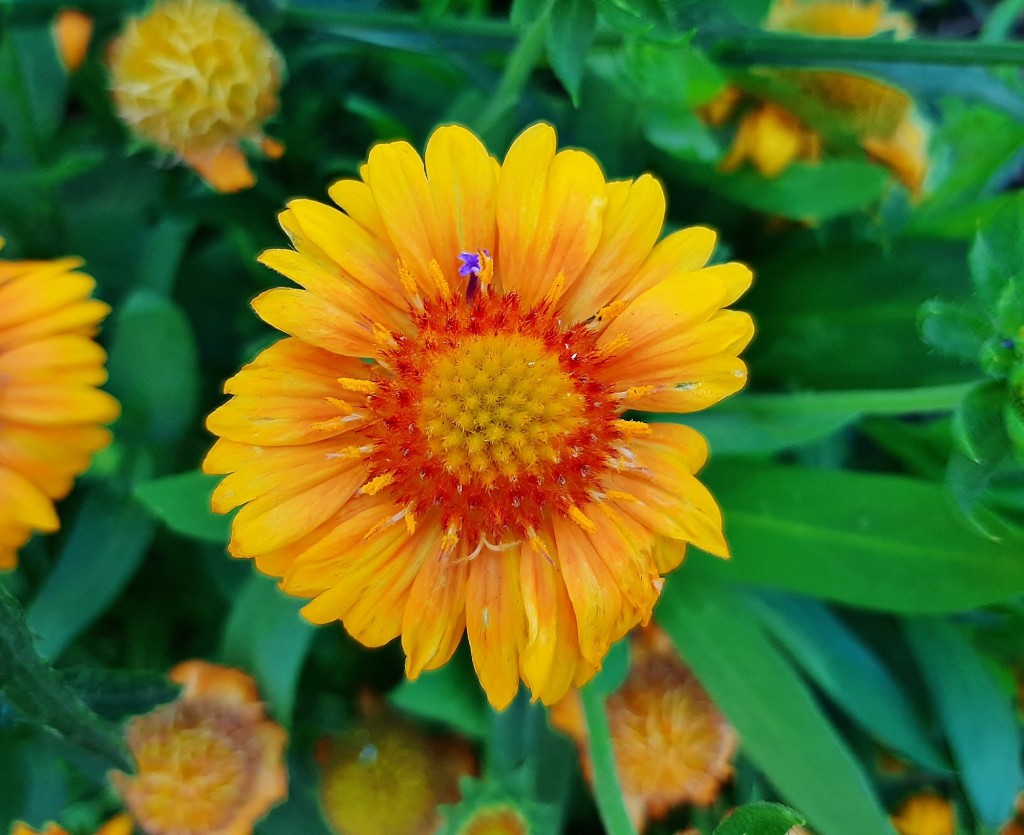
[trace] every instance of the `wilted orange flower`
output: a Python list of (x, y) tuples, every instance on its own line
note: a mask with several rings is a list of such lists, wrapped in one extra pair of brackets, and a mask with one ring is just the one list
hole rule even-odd
[[(133, 828), (132, 819), (127, 815), (118, 815), (103, 825), (96, 831), (95, 835), (131, 835)], [(38, 831), (21, 822), (15, 822), (9, 835), (70, 835), (67, 831), (55, 823), (47, 823), (42, 830)]]
[(54, 35), (59, 52), (66, 68), (71, 72), (75, 72), (83, 63), (87, 53), (94, 26), (92, 18), (88, 15), (76, 9), (63, 9), (58, 14), (54, 23)]
[[(606, 708), (615, 760), (626, 806), (635, 827), (642, 832), (649, 818), (660, 819), (673, 807), (685, 803), (709, 806), (718, 796), (722, 783), (732, 775), (732, 761), (739, 738), (686, 665), (681, 660), (665, 634), (652, 626), (634, 634), (631, 644), (630, 670), (624, 685), (606, 700)], [(551, 724), (570, 735), (580, 748), (582, 767), (587, 780), (592, 780), (587, 731), (578, 694), (573, 692), (550, 710)]]
[(105, 351), (93, 340), (100, 322), (110, 312), (107, 304), (91, 298), (95, 279), (74, 269), (84, 263), (79, 258), (65, 258), (52, 261), (0, 261), (0, 570), (14, 568), (18, 550), (34, 531), (53, 532), (60, 526), (52, 501), (68, 494), (76, 476), (88, 468), (93, 453), (109, 445), (111, 433), (101, 425), (115, 419), (119, 413), (118, 401), (96, 387), (106, 382)]
[(250, 187), (255, 181), (239, 143), (246, 142), (261, 144), (268, 156), (280, 155), (281, 146), (263, 136), (262, 124), (278, 110), (278, 94), (283, 71), (283, 61), (274, 46), (242, 8), (229, 0), (162, 0), (143, 16), (131, 19), (111, 49), (110, 64), (114, 98), (120, 116), (141, 139), (178, 155), (218, 191), (229, 192)]
[[(229, 551), (277, 577), (287, 593), (315, 598), (302, 612), (315, 624), (340, 620), (355, 638), (374, 647), (401, 635), (410, 678), (447, 662), (466, 630), (474, 662), (490, 703), (501, 709), (514, 697), (521, 677), (546, 704), (593, 676), (612, 642), (649, 617), (666, 572), (680, 563), (686, 541), (726, 556), (720, 510), (694, 475), (708, 455), (704, 438), (685, 426), (625, 419), (628, 410), (685, 412), (704, 408), (744, 386), (746, 367), (736, 356), (754, 333), (749, 314), (722, 309), (748, 288), (752, 273), (736, 262), (704, 268), (716, 235), (705, 228), (682, 229), (654, 246), (664, 219), (664, 191), (652, 177), (607, 184), (594, 158), (578, 150), (556, 151), (555, 131), (541, 123), (521, 134), (500, 166), (472, 133), (456, 125), (437, 129), (427, 145), (426, 162), (404, 141), (375, 146), (359, 180), (337, 181), (328, 192), (344, 212), (311, 200), (295, 199), (279, 217), (295, 248), (266, 251), (260, 259), (307, 289), (271, 289), (253, 301), (261, 318), (291, 335), (262, 353), (224, 386), (233, 398), (209, 417), (207, 427), (220, 438), (203, 464), (207, 473), (230, 473), (213, 494), (218, 513), (245, 504), (234, 520)], [(678, 541), (672, 548), (654, 549), (662, 536)]]
[(113, 773), (113, 782), (135, 820), (150, 835), (251, 835), (254, 823), (287, 794), (287, 773), (282, 759), (287, 736), (281, 727), (267, 718), (254, 681), (242, 671), (193, 659), (175, 666), (168, 676), (185, 687), (179, 699), (133, 720), (128, 724), (127, 741), (136, 763), (136, 774)]
[[(802, 96), (820, 116), (844, 125), (868, 155), (889, 168), (912, 192), (919, 192), (927, 169), (926, 136), (923, 122), (914, 114), (912, 100), (901, 90), (866, 76), (844, 71), (817, 70), (773, 70), (771, 76), (786, 83)], [(722, 161), (722, 170), (733, 170), (748, 161), (765, 177), (776, 177), (797, 160), (816, 161), (821, 157), (821, 139), (817, 131), (785, 108), (771, 101), (760, 101), (743, 116), (730, 151)], [(906, 14), (889, 11), (884, 0), (774, 0), (766, 24), (767, 29), (823, 37), (864, 38), (888, 32), (905, 37), (913, 32), (913, 20)], [(721, 124), (739, 98), (731, 87), (724, 94), (705, 108), (705, 118), (712, 124)]]
[(429, 835), (437, 830), (440, 821), (438, 805), (459, 800), (458, 780), (475, 772), (475, 758), (469, 745), (456, 737), (430, 736), (404, 720), (383, 710), (377, 702), (363, 698), (364, 719), (340, 736), (321, 740), (317, 749), (317, 758), (321, 768), (320, 793), (322, 811), (333, 832), (339, 835)]
[(909, 798), (904, 802), (899, 811), (891, 820), (899, 835), (954, 835), (956, 825), (953, 807), (949, 801), (932, 794), (920, 794)]

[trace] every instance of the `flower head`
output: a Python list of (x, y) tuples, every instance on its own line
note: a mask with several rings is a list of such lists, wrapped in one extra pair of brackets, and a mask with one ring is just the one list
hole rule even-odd
[(896, 815), (892, 817), (892, 822), (899, 835), (954, 835), (956, 825), (953, 807), (949, 801), (932, 794), (921, 794), (910, 797), (905, 801)]
[(161, 0), (147, 14), (130, 20), (111, 50), (110, 62), (114, 99), (120, 116), (140, 138), (164, 150), (178, 154), (218, 191), (234, 191), (251, 186), (255, 182), (239, 143), (245, 140), (261, 143), (271, 156), (278, 154), (281, 147), (263, 137), (262, 124), (277, 111), (283, 64), (278, 51), (242, 8), (229, 0)]
[(539, 803), (532, 798), (531, 773), (524, 769), (498, 780), (491, 778), (484, 780), (463, 779), (460, 783), (462, 797), (458, 804), (442, 808), (443, 825), (438, 831), (438, 835), (545, 835), (558, 829), (556, 809), (551, 805)]
[[(912, 192), (919, 192), (927, 169), (925, 125), (913, 111), (913, 102), (906, 93), (886, 83), (853, 72), (814, 70), (773, 70), (771, 75), (801, 97), (803, 106), (819, 120), (842, 126), (869, 156), (889, 168)], [(723, 170), (734, 170), (748, 160), (765, 177), (779, 176), (792, 162), (820, 160), (822, 140), (817, 130), (801, 116), (773, 101), (758, 101), (743, 115), (732, 146), (722, 163)], [(913, 19), (902, 13), (889, 11), (884, 0), (775, 0), (765, 25), (770, 30), (823, 37), (864, 38), (888, 32), (903, 38), (913, 32)], [(705, 108), (705, 118), (712, 124), (720, 124), (739, 99), (732, 87)]]
[[(606, 707), (615, 760), (626, 805), (636, 828), (641, 831), (649, 818), (662, 818), (672, 807), (684, 803), (710, 805), (717, 797), (722, 783), (732, 775), (732, 761), (739, 738), (662, 632), (652, 627), (637, 633), (631, 641), (630, 671), (624, 685), (607, 700)], [(592, 780), (587, 734), (578, 695), (574, 692), (551, 709), (551, 723), (574, 738), (581, 750), (581, 759), (585, 776)]]
[(321, 770), (320, 791), (322, 812), (336, 835), (429, 835), (437, 830), (440, 804), (453, 802), (459, 799), (458, 779), (475, 771), (475, 757), (467, 744), (455, 737), (430, 736), (397, 716), (371, 709), (370, 714), (341, 736), (323, 739), (316, 750)]
[[(262, 353), (224, 386), (233, 399), (209, 416), (208, 428), (220, 437), (203, 464), (209, 473), (229, 473), (213, 494), (218, 513), (245, 504), (235, 519), (229, 550), (282, 579), (285, 592), (315, 598), (302, 612), (315, 624), (340, 620), (355, 638), (374, 647), (401, 635), (410, 678), (448, 662), (465, 630), (482, 685), (495, 707), (508, 705), (522, 679), (547, 704), (595, 673), (612, 642), (649, 617), (666, 572), (680, 563), (686, 541), (726, 556), (720, 511), (694, 475), (708, 455), (705, 440), (688, 427), (627, 419), (629, 409), (684, 412), (703, 408), (742, 388), (747, 372), (736, 355), (752, 337), (750, 316), (725, 309), (750, 285), (751, 271), (736, 263), (703, 268), (716, 238), (707, 228), (685, 229), (656, 244), (665, 210), (663, 190), (653, 178), (607, 183), (594, 159), (579, 150), (556, 152), (554, 130), (538, 124), (520, 135), (500, 166), (469, 131), (451, 125), (432, 134), (424, 160), (404, 141), (372, 148), (361, 181), (340, 181), (328, 191), (343, 212), (310, 200), (294, 200), (280, 217), (295, 249), (270, 250), (259, 259), (306, 288), (269, 290), (253, 302), (261, 318), (291, 335)], [(677, 541), (673, 548), (654, 548), (665, 537)]]
[[(129, 815), (119, 815), (104, 824), (96, 831), (95, 835), (131, 835), (133, 831), (133, 824)], [(15, 822), (9, 835), (70, 835), (67, 831), (55, 823), (48, 823), (38, 832), (31, 827), (21, 822)]]
[(287, 735), (282, 728), (266, 717), (254, 681), (242, 671), (196, 660), (179, 663), (170, 673), (170, 679), (185, 686), (178, 700), (130, 721), (126, 737), (136, 764), (136, 773), (130, 776), (119, 772), (113, 774), (113, 783), (135, 820), (150, 835), (251, 835), (254, 823), (286, 795), (287, 775), (282, 757)]
[(106, 382), (105, 353), (92, 339), (110, 307), (90, 297), (96, 281), (75, 269), (83, 262), (73, 257), (51, 261), (0, 261), (0, 570), (15, 568), (17, 551), (34, 531), (54, 532), (60, 525), (52, 502), (70, 492), (74, 478), (88, 468), (93, 453), (109, 445), (111, 433), (101, 425), (119, 416), (118, 401), (96, 387)]

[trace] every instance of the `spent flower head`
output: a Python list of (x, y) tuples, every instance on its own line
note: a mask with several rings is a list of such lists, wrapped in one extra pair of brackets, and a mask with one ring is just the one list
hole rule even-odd
[(94, 453), (110, 444), (111, 434), (103, 425), (114, 420), (121, 412), (115, 398), (97, 388), (106, 381), (105, 352), (94, 340), (99, 324), (109, 312), (109, 306), (91, 297), (96, 281), (77, 269), (83, 261), (75, 257), (48, 261), (0, 261), (0, 571), (16, 567), (18, 550), (34, 532), (55, 532), (60, 526), (53, 502), (69, 493), (75, 477), (87, 469)]
[(287, 774), (282, 757), (287, 737), (284, 729), (266, 717), (254, 680), (240, 670), (196, 660), (180, 663), (170, 673), (170, 679), (185, 687), (176, 701), (129, 721), (126, 738), (137, 767), (133, 775), (115, 772), (111, 779), (134, 819), (148, 835), (251, 835), (255, 822), (287, 795)]
[(470, 131), (454, 125), (437, 129), (427, 144), (425, 160), (405, 141), (375, 146), (359, 180), (341, 180), (328, 191), (342, 211), (311, 200), (295, 199), (279, 217), (295, 248), (266, 251), (259, 259), (304, 287), (268, 290), (253, 302), (261, 318), (288, 334), (225, 384), (232, 399), (209, 416), (207, 427), (220, 438), (204, 461), (206, 473), (228, 474), (213, 494), (218, 513), (243, 505), (233, 523), (229, 552), (278, 577), (287, 593), (314, 598), (302, 611), (315, 624), (339, 620), (362, 643), (377, 647), (401, 635), (410, 678), (446, 663), (466, 631), (477, 673), (492, 704), (502, 709), (513, 699), (521, 678), (547, 704), (596, 673), (611, 643), (651, 616), (665, 573), (680, 564), (686, 542), (726, 557), (720, 509), (694, 475), (708, 456), (704, 438), (686, 426), (633, 419), (630, 410), (685, 412), (704, 408), (743, 387), (747, 371), (737, 355), (754, 334), (750, 315), (725, 309), (748, 288), (752, 273), (736, 262), (706, 267), (716, 236), (704, 227), (681, 230), (656, 244), (666, 212), (663, 188), (652, 178), (607, 183), (595, 159), (580, 150), (556, 151), (555, 132), (542, 123), (523, 132), (500, 165)]
[(129, 20), (110, 52), (110, 69), (114, 99), (119, 115), (139, 138), (180, 157), (219, 191), (234, 191), (251, 186), (255, 182), (241, 147), (242, 142), (261, 143), (269, 156), (280, 154), (280, 146), (263, 136), (262, 124), (278, 110), (278, 95), (284, 68), (280, 55), (265, 34), (240, 6), (228, 0), (161, 0), (144, 15)]

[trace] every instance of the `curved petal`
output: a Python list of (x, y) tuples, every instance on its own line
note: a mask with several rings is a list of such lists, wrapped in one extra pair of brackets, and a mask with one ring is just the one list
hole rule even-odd
[(465, 612), (466, 588), (470, 564), (468, 560), (455, 558), (451, 551), (438, 547), (434, 554), (427, 557), (411, 588), (402, 625), (402, 645), (407, 656), (406, 673), (410, 679), (416, 679), (425, 669), (434, 669), (446, 663), (454, 652), (465, 629)]
[(747, 368), (744, 362), (736, 357), (723, 354), (689, 363), (678, 370), (677, 383), (630, 401), (631, 408), (656, 412), (688, 413), (705, 409), (742, 389), (747, 380)]
[(511, 702), (519, 688), (519, 657), (526, 640), (526, 619), (520, 582), (520, 567), (514, 551), (496, 552), (486, 548), (471, 561), (466, 593), (466, 624), (474, 665), (483, 688), (495, 710), (503, 710)]
[(360, 180), (345, 179), (334, 182), (328, 189), (329, 197), (370, 235), (381, 241), (388, 241), (387, 230), (368, 184)]
[(0, 519), (11, 522), (15, 527), (32, 529), (45, 532), (53, 532), (59, 528), (59, 521), (52, 503), (46, 495), (21, 474), (5, 466), (0, 466)]
[(705, 227), (689, 227), (670, 234), (656, 245), (622, 293), (619, 297), (626, 300), (633, 299), (677, 274), (697, 271), (704, 267), (713, 252), (717, 236), (713, 230)]

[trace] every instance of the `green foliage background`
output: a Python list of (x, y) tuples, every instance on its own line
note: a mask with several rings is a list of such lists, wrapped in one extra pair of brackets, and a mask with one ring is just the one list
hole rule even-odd
[[(740, 259), (755, 268), (756, 287), (741, 303), (758, 323), (748, 390), (708, 412), (679, 418), (708, 435), (714, 456), (704, 476), (723, 508), (734, 559), (725, 563), (696, 552), (669, 579), (656, 616), (743, 739), (735, 779), (713, 809), (682, 810), (650, 831), (664, 834), (689, 824), (708, 834), (733, 805), (775, 798), (798, 808), (820, 835), (875, 835), (904, 797), (928, 787), (954, 799), (961, 833), (992, 833), (1008, 819), (1023, 782), (1017, 678), (1024, 672), (1024, 199), (1024, 44), (1011, 38), (1023, 3), (906, 2), (928, 36), (907, 43), (783, 38), (759, 31), (767, 0), (518, 0), (510, 7), (485, 0), (360, 1), (264, 0), (247, 5), (280, 47), (289, 69), (280, 113), (267, 128), (288, 147), (280, 161), (256, 163), (256, 188), (229, 197), (211, 192), (189, 171), (132, 142), (112, 111), (102, 49), (136, 5), (83, 1), (98, 27), (87, 64), (70, 77), (59, 63), (50, 32), (56, 1), (0, 2), (0, 226), (7, 258), (82, 255), (114, 312), (104, 329), (112, 391), (124, 406), (115, 439), (60, 508), (62, 531), (23, 548), (20, 569), (0, 579), (8, 601), (0, 646), (0, 822), (59, 820), (77, 834), (89, 832), (117, 806), (104, 772), (123, 758), (117, 722), (175, 695), (162, 676), (179, 659), (199, 656), (243, 667), (257, 678), (272, 714), (290, 729), (291, 797), (256, 828), (260, 835), (326, 832), (317, 810), (313, 741), (350, 721), (359, 687), (385, 692), (395, 708), (475, 741), (487, 776), (568, 832), (627, 831), (602, 725), (601, 700), (621, 682), (622, 657), (584, 693), (597, 767), (596, 805), (579, 777), (573, 749), (522, 695), (503, 715), (487, 708), (466, 653), (415, 683), (403, 681), (399, 649), (364, 650), (337, 628), (313, 629), (268, 579), (224, 554), (229, 522), (207, 510), (213, 481), (196, 471), (209, 442), (201, 418), (221, 401), (220, 383), (275, 336), (248, 308), (250, 298), (281, 281), (254, 258), (284, 240), (274, 216), (293, 195), (322, 198), (329, 182), (353, 175), (375, 141), (405, 138), (420, 148), (435, 125), (456, 121), (476, 129), (499, 159), (518, 130), (541, 118), (557, 125), (561, 143), (590, 149), (612, 178), (654, 171), (668, 191), (671, 228), (708, 223), (721, 233), (717, 259)], [(716, 168), (729, 136), (703, 125), (693, 112), (751, 66), (841, 66), (902, 85), (931, 123), (929, 180), (918, 203), (874, 164), (848, 152), (793, 166), (776, 180)], [(782, 831), (798, 818), (764, 805), (763, 832)], [(898, 773), (879, 767), (883, 751), (906, 760)], [(970, 40), (946, 40), (944, 31), (974, 32)]]

